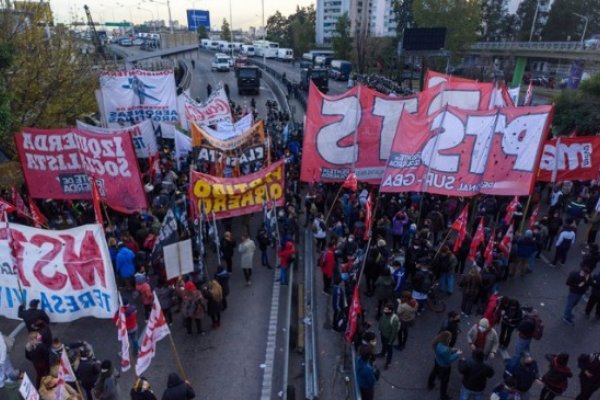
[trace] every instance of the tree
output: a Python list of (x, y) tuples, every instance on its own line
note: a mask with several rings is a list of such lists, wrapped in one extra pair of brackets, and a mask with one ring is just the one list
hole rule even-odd
[(203, 25), (199, 25), (197, 29), (198, 38), (199, 42), (200, 40), (209, 38), (209, 36), (205, 26)]
[(564, 90), (560, 95), (556, 97), (554, 118), (552, 123), (553, 131), (557, 134), (568, 134), (576, 128), (578, 136), (593, 136), (600, 131), (600, 115), (597, 110), (600, 108), (600, 73), (587, 80), (580, 83), (579, 90)]
[(280, 11), (276, 11), (275, 14), (271, 15), (267, 20), (266, 27), (267, 30), (266, 35), (267, 40), (277, 42), (280, 44), (280, 47), (291, 47), (290, 26), (290, 22), (287, 17), (283, 16)]
[(35, 12), (35, 7), (28, 13), (28, 18), (20, 19), (6, 13), (0, 13), (0, 48), (4, 48), (9, 42), (14, 51), (12, 60), (7, 67), (4, 62), (5, 73), (1, 73), (1, 82), (0, 87), (4, 87), (10, 100), (11, 125), (7, 128), (3, 126), (4, 133), (12, 134), (24, 126), (43, 128), (53, 128), (64, 127), (75, 124), (75, 120), (82, 115), (91, 113), (97, 110), (94, 92), (98, 85), (98, 77), (93, 66), (98, 64), (88, 55), (82, 54), (79, 42), (75, 41), (64, 25), (59, 25), (47, 30), (45, 24), (38, 23), (42, 17)]
[(516, 14), (519, 20), (519, 27), (518, 40), (525, 41), (529, 40), (532, 25), (535, 14), (535, 11), (539, 0), (522, 0), (519, 5)]
[(600, 0), (555, 0), (549, 13), (547, 21), (542, 30), (542, 37), (544, 41), (560, 41), (571, 40), (576, 41), (581, 40), (586, 20), (574, 14), (576, 13), (588, 17), (588, 23), (586, 35), (588, 38), (590, 33), (597, 33), (589, 31), (600, 24), (600, 15), (595, 11), (600, 9)]
[(350, 56), (352, 51), (352, 38), (350, 34), (350, 20), (347, 13), (345, 13), (339, 17), (336, 23), (332, 41), (333, 50), (334, 50), (336, 58), (347, 60)]
[(227, 41), (231, 40), (231, 32), (229, 22), (224, 18), (222, 23), (220, 37), (223, 40), (227, 40)]
[(295, 13), (285, 17), (278, 11), (267, 19), (266, 27), (267, 29), (267, 39), (273, 41), (278, 42), (282, 48), (291, 48), (296, 55), (300, 55), (309, 50), (314, 45), (315, 39), (316, 12), (313, 4), (307, 7), (301, 7), (297, 6)]
[(393, 12), (395, 13), (397, 22), (396, 29), (399, 40), (402, 40), (404, 29), (413, 27), (415, 23), (413, 16), (413, 0), (396, 0), (393, 4)]
[(480, 29), (481, 39), (485, 41), (497, 41), (501, 39), (501, 35), (508, 15), (508, 7), (507, 0), (482, 0), (481, 17), (482, 21)]
[[(6, 141), (10, 141), (11, 137), (13, 122), (12, 114), (10, 108), (10, 95), (7, 90), (5, 83), (0, 80), (0, 144), (4, 149)], [(4, 75), (9, 68), (13, 61), (14, 55), (14, 47), (9, 43), (0, 43), (0, 74)]]
[(447, 31), (446, 48), (453, 53), (460, 53), (467, 47), (477, 39), (477, 32), (481, 25), (481, 0), (414, 0), (413, 7), (413, 16), (418, 27), (446, 27)]

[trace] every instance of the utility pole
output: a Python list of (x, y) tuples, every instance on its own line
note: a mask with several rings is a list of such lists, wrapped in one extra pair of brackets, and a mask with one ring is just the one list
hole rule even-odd
[(530, 32), (529, 42), (531, 42), (533, 37), (533, 35), (536, 25), (538, 13), (540, 5), (540, 0), (537, 0), (536, 7), (534, 14), (534, 15)]

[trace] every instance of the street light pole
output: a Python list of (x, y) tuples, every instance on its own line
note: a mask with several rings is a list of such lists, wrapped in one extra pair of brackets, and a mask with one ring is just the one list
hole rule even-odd
[(533, 37), (533, 35), (535, 28), (537, 20), (538, 13), (540, 5), (540, 0), (537, 0), (536, 7), (534, 14), (534, 15), (530, 32), (529, 42), (531, 42)]
[(585, 20), (583, 32), (581, 38), (581, 43), (582, 49), (584, 45), (584, 41), (586, 33), (589, 20), (589, 17), (577, 13), (573, 13), (573, 15)]
[(233, 44), (233, 30), (232, 11), (232, 5), (231, 0), (229, 0), (230, 21), (230, 47), (231, 55), (232, 59), (234, 55)]
[(170, 0), (167, 0), (167, 4), (169, 20), (170, 29), (170, 33), (173, 34), (174, 32), (173, 26), (173, 22), (171, 13)]
[[(266, 35), (265, 14), (264, 7), (264, 0), (261, 0), (262, 8), (262, 19), (263, 37), (263, 41), (262, 46), (264, 46), (265, 45)], [(266, 52), (263, 48), (263, 65), (266, 65)]]
[[(154, 15), (154, 14), (151, 10), (143, 8), (138, 6), (137, 8), (140, 10), (148, 12), (151, 14), (152, 20), (153, 21), (155, 20)], [(154, 24), (151, 25), (155, 25), (154, 28), (155, 32), (157, 29), (156, 25)]]

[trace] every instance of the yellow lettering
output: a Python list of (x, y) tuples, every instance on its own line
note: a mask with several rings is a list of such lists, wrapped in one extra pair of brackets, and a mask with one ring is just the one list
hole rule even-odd
[(193, 192), (196, 197), (199, 198), (206, 198), (210, 197), (211, 190), (211, 186), (206, 182), (201, 180), (199, 180), (195, 183)]
[(253, 189), (258, 186), (262, 184), (263, 183), (262, 179), (256, 179), (252, 181), (248, 185), (250, 189)]
[(281, 185), (277, 183), (276, 183), (269, 186), (269, 191), (270, 199), (273, 200), (277, 200), (281, 198), (283, 194), (283, 189)]
[(234, 189), (233, 185), (226, 185), (225, 188), (226, 193), (229, 195), (233, 195), (234, 193)]
[(240, 208), (240, 201), (241, 195), (237, 194), (229, 196), (227, 205), (228, 209), (235, 209)]
[(227, 211), (226, 204), (226, 197), (221, 196), (214, 199), (214, 209), (215, 213), (222, 211)]
[(222, 196), (226, 194), (225, 190), (224, 185), (220, 184), (217, 184), (213, 185), (213, 197)]
[(248, 185), (245, 183), (234, 184), (234, 189), (240, 193), (245, 193), (248, 189)]
[(240, 205), (241, 207), (252, 206), (255, 204), (256, 204), (254, 200), (253, 193), (254, 192), (248, 191), (247, 192), (243, 194), (240, 201)]
[(264, 185), (257, 187), (253, 191), (255, 195), (255, 203), (259, 204), (266, 200), (271, 200), (266, 198), (265, 197), (266, 193), (266, 189)]
[[(209, 215), (212, 211), (212, 203), (213, 205), (212, 199), (206, 198), (208, 199), (203, 200), (204, 205), (206, 214)], [(201, 201), (199, 201), (199, 208), (201, 205)]]

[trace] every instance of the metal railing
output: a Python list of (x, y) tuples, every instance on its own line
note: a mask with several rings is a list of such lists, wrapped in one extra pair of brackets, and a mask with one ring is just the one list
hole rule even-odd
[(598, 51), (599, 49), (590, 47), (585, 49), (581, 42), (532, 42), (518, 42), (506, 41), (504, 42), (481, 42), (475, 43), (470, 46), (471, 50), (520, 50), (543, 51), (578, 51), (583, 52)]
[(304, 321), (306, 326), (304, 340), (304, 358), (305, 380), (305, 399), (310, 400), (316, 400), (319, 396), (319, 389), (318, 366), (317, 359), (318, 355), (316, 331), (317, 319), (315, 273), (315, 265), (314, 245), (311, 231), (306, 229), (304, 238), (305, 242), (305, 266), (304, 270), (305, 274), (305, 294), (304, 298), (305, 312), (305, 317)]

